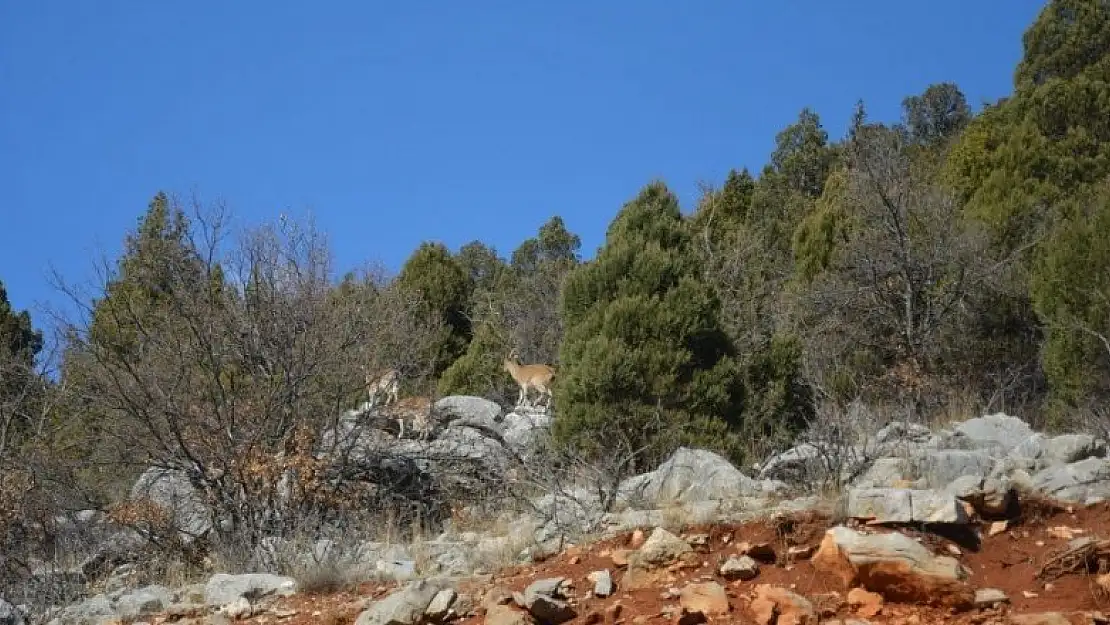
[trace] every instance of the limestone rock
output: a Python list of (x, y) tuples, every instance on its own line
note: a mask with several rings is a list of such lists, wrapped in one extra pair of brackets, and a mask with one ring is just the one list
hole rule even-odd
[(814, 566), (839, 578), (847, 589), (856, 585), (881, 594), (888, 600), (943, 605), (962, 608), (971, 607), (975, 594), (966, 581), (970, 573), (952, 557), (935, 555), (919, 543), (900, 533), (863, 534), (843, 526), (838, 526), (828, 530), (817, 552), (812, 559)]
[(220, 573), (212, 576), (205, 585), (205, 604), (212, 607), (219, 607), (233, 602), (242, 596), (250, 601), (270, 596), (288, 596), (296, 592), (296, 581), (291, 578), (269, 574), (257, 573), (232, 575)]
[(372, 604), (358, 616), (355, 625), (415, 625), (420, 622), (428, 607), (442, 588), (425, 580), (413, 581), (383, 599)]
[(732, 556), (720, 567), (719, 572), (722, 577), (731, 580), (750, 580), (755, 578), (759, 572), (759, 565), (754, 559), (745, 555), (743, 556)]
[(663, 566), (694, 552), (691, 546), (685, 541), (665, 529), (656, 527), (640, 549), (629, 556), (629, 565), (647, 568)]
[(876, 523), (930, 523), (967, 524), (968, 518), (963, 507), (954, 496), (941, 492), (929, 490), (883, 488), (881, 489), (853, 489), (849, 491), (847, 513), (854, 518), (867, 519)]

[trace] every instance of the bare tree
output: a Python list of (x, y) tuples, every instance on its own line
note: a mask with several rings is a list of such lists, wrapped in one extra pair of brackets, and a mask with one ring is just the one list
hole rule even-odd
[(971, 320), (1016, 255), (993, 259), (984, 232), (961, 218), (960, 208), (952, 194), (936, 182), (926, 160), (916, 158), (905, 133), (897, 128), (860, 124), (854, 129), (846, 151), (848, 168), (838, 190), (846, 239), (835, 252), (828, 268), (801, 294), (798, 309), (809, 335), (807, 356), (825, 371), (853, 361), (876, 376), (883, 374), (893, 386), (907, 391), (913, 404), (920, 403), (938, 374), (960, 372), (950, 366), (967, 356), (972, 346), (960, 333), (967, 333)]
[[(105, 297), (92, 306), (74, 289), (64, 287), (86, 314), (70, 324), (70, 362), (81, 409), (100, 426), (102, 440), (115, 446), (107, 461), (117, 465), (163, 469), (185, 478), (213, 512), (215, 533), (254, 542), (283, 524), (328, 520), (343, 510), (406, 495), (391, 490), (389, 471), (375, 472), (373, 462), (361, 457), (358, 466), (318, 444), (324, 432), (337, 427), (341, 413), (362, 401), (365, 367), (387, 362), (420, 370), (414, 356), (432, 337), (434, 329), (414, 323), (410, 302), (371, 278), (339, 290), (333, 283), (333, 266), (325, 237), (310, 223), (302, 225), (286, 220), (231, 236), (227, 211), (193, 204), (193, 226), (183, 250), (166, 254), (153, 264), (158, 275), (155, 303), (131, 296)], [(117, 276), (106, 267), (101, 274), (103, 292)], [(127, 337), (127, 350), (104, 337)]]

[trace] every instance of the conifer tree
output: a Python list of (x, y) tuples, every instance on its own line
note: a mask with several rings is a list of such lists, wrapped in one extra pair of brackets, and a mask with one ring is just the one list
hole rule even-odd
[(641, 461), (654, 462), (680, 444), (698, 444), (724, 450), (730, 446), (729, 427), (739, 424), (742, 396), (737, 367), (718, 319), (719, 304), (713, 289), (704, 282), (702, 266), (676, 198), (662, 182), (653, 182), (624, 206), (609, 227), (605, 242), (596, 259), (573, 270), (567, 278), (562, 299), (562, 312), (565, 328), (555, 392), (556, 438), (604, 454), (607, 446), (620, 443), (624, 449), (637, 451)]

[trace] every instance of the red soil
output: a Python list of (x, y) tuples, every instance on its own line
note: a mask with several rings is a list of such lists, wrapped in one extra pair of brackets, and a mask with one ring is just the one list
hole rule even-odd
[[(475, 613), (454, 622), (460, 625), (479, 625), (484, 622), (482, 599), (492, 588), (518, 592), (539, 578), (562, 577), (572, 580), (577, 616), (571, 623), (648, 625), (676, 622), (677, 592), (688, 582), (717, 581), (725, 587), (733, 612), (726, 617), (709, 617), (709, 623), (754, 623), (747, 604), (755, 584), (779, 585), (809, 598), (820, 609), (829, 606), (822, 618), (860, 618), (843, 600), (848, 591), (836, 579), (816, 571), (808, 559), (786, 563), (784, 556), (790, 546), (816, 546), (832, 522), (811, 513), (780, 519), (739, 524), (690, 527), (680, 535), (709, 534), (708, 545), (698, 547), (700, 566), (683, 570), (663, 570), (657, 582), (644, 589), (628, 590), (621, 586), (626, 569), (616, 565), (613, 557), (630, 548), (631, 533), (585, 546), (573, 546), (546, 561), (502, 571), (488, 579), (467, 583), (458, 588), (460, 595), (472, 595)], [(960, 613), (923, 606), (886, 603), (879, 614), (865, 619), (873, 623), (910, 624), (951, 623), (974, 625), (1006, 622), (1006, 615), (1056, 611), (1064, 613), (1075, 623), (1091, 623), (1091, 613), (1110, 610), (1110, 600), (1095, 593), (1094, 573), (1068, 574), (1047, 585), (1034, 577), (1047, 558), (1067, 545), (1067, 538), (1051, 528), (1062, 526), (1083, 531), (1079, 536), (1110, 537), (1110, 502), (1073, 510), (1044, 510), (1010, 523), (1007, 531), (988, 537), (987, 524), (981, 527), (982, 542), (978, 547), (958, 544), (949, 539), (904, 528), (899, 530), (918, 538), (938, 552), (955, 554), (970, 570), (972, 587), (1001, 589), (1010, 599), (1010, 605), (995, 609), (974, 609)], [(347, 625), (354, 622), (368, 597), (372, 600), (388, 594), (397, 584), (365, 584), (357, 589), (326, 596), (297, 595), (280, 601), (270, 613), (253, 617), (249, 622), (290, 625), (317, 623)], [(738, 543), (769, 543), (778, 555), (778, 563), (763, 564), (755, 580), (730, 582), (716, 574), (719, 564), (738, 551)], [(616, 586), (616, 594), (607, 598), (593, 598), (588, 573), (609, 568)], [(280, 619), (273, 613), (283, 609), (297, 613)], [(663, 595), (673, 587), (676, 597)], [(615, 604), (620, 604), (619, 615), (613, 614)]]

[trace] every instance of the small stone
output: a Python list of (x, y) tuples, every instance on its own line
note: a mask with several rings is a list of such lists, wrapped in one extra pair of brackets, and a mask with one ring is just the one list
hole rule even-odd
[(957, 557), (962, 555), (962, 552), (957, 545), (948, 543), (946, 546), (946, 550), (952, 555)]
[(1033, 592), (1029, 591), (1025, 590), (1027, 591), (1022, 591), (1023, 596), (1027, 599), (1035, 598), (1039, 596), (1038, 593)]
[(975, 591), (974, 606), (981, 608), (992, 607), (1000, 604), (1010, 602), (1008, 597), (1002, 590), (991, 588), (980, 588)]
[(747, 581), (755, 578), (759, 572), (759, 566), (754, 559), (748, 556), (731, 556), (725, 563), (721, 565), (719, 572), (721, 576), (729, 580), (742, 580)]
[(611, 555), (611, 559), (614, 565), (620, 568), (627, 567), (629, 562), (629, 556), (632, 552), (630, 550), (621, 549), (613, 551)]
[(607, 597), (614, 592), (614, 586), (611, 574), (608, 570), (600, 570), (589, 573), (588, 578), (594, 585), (593, 594), (599, 597)]
[(988, 530), (988, 536), (995, 536), (1004, 532), (1008, 529), (1008, 521), (1003, 520), (991, 523)]

